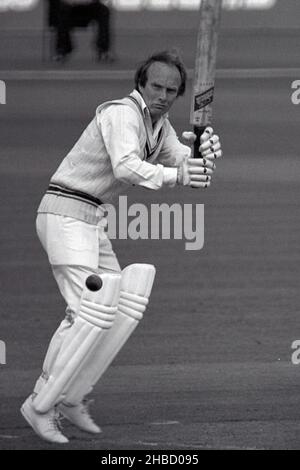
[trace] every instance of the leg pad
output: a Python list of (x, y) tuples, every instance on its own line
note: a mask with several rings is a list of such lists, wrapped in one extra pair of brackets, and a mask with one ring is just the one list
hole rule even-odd
[(112, 328), (106, 332), (102, 339), (101, 343), (95, 350), (87, 367), (82, 371), (80, 379), (70, 387), (69, 392), (65, 398), (65, 402), (72, 405), (80, 403), (86, 394), (91, 392), (93, 387), (109, 366), (128, 339), (142, 318), (148, 304), (155, 276), (155, 270), (154, 266), (147, 264), (134, 264), (125, 268), (122, 272), (122, 276), (120, 294), (118, 309)]
[(103, 274), (101, 277), (103, 284), (101, 290), (94, 292), (84, 288), (78, 315), (63, 341), (61, 348), (54, 364), (48, 380), (38, 393), (33, 402), (34, 407), (37, 412), (46, 413), (58, 403), (62, 401), (67, 393), (69, 385), (74, 382), (88, 362), (90, 357), (101, 342), (104, 333), (112, 327), (117, 312), (117, 308), (119, 297), (121, 276), (117, 274)]

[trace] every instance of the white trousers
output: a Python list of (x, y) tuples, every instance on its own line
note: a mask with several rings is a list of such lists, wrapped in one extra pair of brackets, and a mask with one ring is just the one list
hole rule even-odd
[(102, 225), (92, 225), (73, 218), (52, 214), (38, 214), (36, 221), (37, 234), (47, 254), (55, 280), (66, 303), (66, 316), (54, 334), (49, 345), (43, 366), (43, 373), (35, 385), (34, 392), (37, 394), (51, 373), (52, 368), (66, 333), (72, 325), (78, 310), (85, 280), (92, 273), (116, 272), (120, 273), (121, 269), (111, 244)]

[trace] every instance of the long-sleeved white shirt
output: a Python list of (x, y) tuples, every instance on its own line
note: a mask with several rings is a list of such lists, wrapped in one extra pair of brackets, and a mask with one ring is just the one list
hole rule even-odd
[[(51, 179), (51, 183), (74, 190), (81, 191), (97, 198), (106, 203), (111, 202), (129, 185), (138, 185), (151, 189), (156, 190), (164, 185), (175, 186), (177, 178), (177, 167), (183, 159), (190, 155), (190, 148), (180, 143), (173, 128), (166, 114), (152, 127), (149, 111), (141, 95), (135, 89), (130, 95), (122, 100), (104, 103), (97, 108), (96, 115), (61, 164)], [(53, 198), (64, 197), (46, 193), (46, 200), (43, 200), (39, 210), (45, 212), (62, 211), (61, 206), (67, 204), (67, 201), (56, 201), (55, 210), (53, 204)], [(78, 202), (69, 200), (68, 204), (74, 204)], [(71, 215), (69, 212), (62, 215)]]

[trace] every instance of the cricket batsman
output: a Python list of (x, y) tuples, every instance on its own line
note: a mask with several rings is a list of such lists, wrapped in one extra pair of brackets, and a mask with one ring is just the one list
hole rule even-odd
[(105, 229), (105, 204), (112, 203), (119, 194), (132, 186), (140, 186), (152, 190), (157, 190), (165, 186), (175, 189), (182, 185), (202, 190), (210, 186), (215, 166), (215, 159), (223, 155), (219, 138), (209, 126), (202, 136), (200, 148), (201, 158), (192, 158), (195, 136), (192, 132), (185, 133), (185, 143), (180, 142), (169, 120), (168, 113), (176, 99), (184, 94), (186, 83), (186, 70), (179, 56), (173, 51), (164, 51), (153, 55), (142, 63), (135, 73), (135, 89), (125, 98), (100, 104), (97, 109), (94, 117), (52, 177), (38, 209), (36, 222), (37, 234), (47, 254), (55, 280), (66, 303), (66, 315), (51, 340), (44, 362), (42, 372), (35, 385), (32, 393), (22, 405), (21, 411), (26, 421), (41, 438), (54, 443), (67, 443), (68, 439), (62, 433), (57, 423), (57, 416), (61, 414), (74, 425), (86, 432), (97, 434), (102, 431), (90, 416), (85, 399), (127, 340), (142, 318), (148, 303), (155, 275), (154, 265), (135, 263), (121, 269)]

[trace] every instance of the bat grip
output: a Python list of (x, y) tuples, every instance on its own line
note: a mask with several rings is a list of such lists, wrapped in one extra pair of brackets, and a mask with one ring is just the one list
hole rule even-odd
[(196, 136), (196, 139), (194, 143), (194, 158), (201, 158), (201, 154), (199, 150), (200, 144), (201, 146), (201, 141), (200, 139), (206, 128), (206, 126), (194, 126), (194, 132)]

